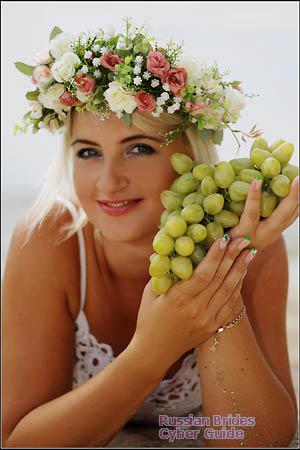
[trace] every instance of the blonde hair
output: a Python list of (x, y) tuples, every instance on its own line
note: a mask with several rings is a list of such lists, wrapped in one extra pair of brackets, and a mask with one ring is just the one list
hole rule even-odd
[[(59, 154), (58, 158), (53, 162), (45, 177), (42, 188), (35, 202), (25, 216), (25, 224), (27, 233), (24, 245), (29, 241), (36, 227), (40, 228), (46, 217), (52, 217), (54, 221), (67, 209), (65, 203), (56, 200), (58, 195), (69, 198), (76, 206), (78, 210), (78, 219), (62, 226), (59, 231), (64, 237), (56, 243), (67, 240), (88, 222), (88, 218), (81, 206), (74, 189), (72, 174), (71, 140), (72, 132), (72, 117), (74, 109), (71, 109), (67, 114), (66, 126), (63, 133), (62, 150)], [(170, 114), (164, 111), (159, 117), (155, 118), (149, 114), (145, 114), (135, 111), (131, 116), (131, 123), (142, 131), (149, 134), (155, 134), (160, 127), (164, 130), (172, 130), (176, 126), (182, 124), (182, 119), (179, 114)], [(186, 128), (183, 137), (185, 141), (190, 147), (194, 155), (194, 159), (200, 163), (215, 164), (219, 161), (218, 155), (215, 146), (211, 140), (203, 141), (200, 137), (196, 127), (191, 126)]]

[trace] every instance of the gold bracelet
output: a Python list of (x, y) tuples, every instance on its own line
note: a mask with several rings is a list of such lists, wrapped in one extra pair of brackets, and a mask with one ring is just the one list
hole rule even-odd
[(219, 342), (218, 334), (222, 332), (227, 329), (231, 328), (242, 318), (246, 311), (246, 309), (245, 305), (244, 305), (242, 310), (234, 320), (227, 325), (226, 325), (223, 327), (218, 328), (218, 329), (215, 333), (215, 339), (214, 343), (210, 349), (212, 351), (214, 351), (216, 347), (216, 346)]

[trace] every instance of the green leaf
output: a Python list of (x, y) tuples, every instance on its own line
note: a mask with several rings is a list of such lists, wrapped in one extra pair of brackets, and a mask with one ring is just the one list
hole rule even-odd
[(26, 98), (31, 101), (36, 101), (38, 97), (40, 91), (37, 89), (34, 91), (28, 91), (26, 94)]
[(34, 70), (36, 66), (27, 65), (27, 64), (20, 62), (15, 62), (15, 67), (22, 73), (26, 75), (31, 76), (32, 75)]
[(54, 39), (57, 35), (63, 32), (59, 27), (55, 26), (52, 30), (49, 37), (49, 42)]
[(219, 130), (216, 130), (214, 131), (212, 139), (213, 139), (213, 143), (219, 145), (220, 145), (223, 139), (223, 129)]
[(202, 140), (206, 140), (212, 137), (212, 130), (204, 129), (200, 130), (199, 129), (199, 134)]
[(131, 115), (129, 113), (125, 112), (123, 114), (123, 119), (125, 124), (129, 129), (131, 125)]

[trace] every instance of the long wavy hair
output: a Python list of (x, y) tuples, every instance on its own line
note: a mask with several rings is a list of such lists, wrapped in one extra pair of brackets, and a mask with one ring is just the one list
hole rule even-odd
[[(81, 206), (74, 189), (72, 173), (72, 157), (71, 144), (73, 107), (67, 114), (66, 125), (62, 137), (62, 148), (56, 160), (54, 160), (45, 177), (41, 190), (32, 206), (24, 216), (26, 231), (26, 237), (23, 246), (29, 241), (34, 230), (38, 227), (40, 228), (46, 217), (52, 217), (54, 221), (67, 209), (66, 205), (62, 202), (57, 200), (57, 196), (65, 197), (72, 201), (76, 206), (78, 213), (78, 218), (62, 226), (58, 232), (63, 236), (56, 242), (59, 243), (65, 241), (87, 224), (88, 218), (85, 212)], [(169, 130), (182, 123), (182, 119), (178, 113), (170, 114), (164, 111), (160, 116), (155, 118), (149, 114), (141, 114), (138, 110), (131, 114), (131, 123), (143, 132), (151, 134), (156, 134), (158, 129)], [(203, 141), (200, 137), (196, 127), (191, 126), (186, 128), (183, 136), (186, 142), (190, 147), (193, 153), (195, 161), (201, 163), (216, 164), (219, 160), (215, 146), (211, 140)]]

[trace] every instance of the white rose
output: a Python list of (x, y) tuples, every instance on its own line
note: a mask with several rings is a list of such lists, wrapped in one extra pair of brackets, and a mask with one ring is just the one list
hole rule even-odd
[(31, 118), (34, 119), (40, 119), (42, 116), (42, 105), (40, 102), (36, 101), (30, 101), (29, 104), (30, 109), (31, 113)]
[(190, 84), (195, 83), (198, 77), (200, 76), (201, 72), (201, 68), (203, 64), (204, 63), (200, 61), (200, 59), (194, 57), (186, 53), (179, 56), (178, 61), (176, 61), (176, 67), (181, 67), (185, 69), (187, 73), (187, 80), (188, 84)]
[(60, 59), (55, 62), (51, 68), (51, 70), (52, 74), (56, 81), (60, 83), (64, 81), (68, 81), (70, 78), (74, 76), (75, 72), (75, 67), (79, 65), (81, 61), (80, 60), (79, 58), (75, 53), (71, 52), (66, 52)]
[(120, 83), (116, 81), (109, 82), (109, 88), (104, 92), (104, 96), (109, 105), (110, 109), (116, 113), (120, 119), (122, 115), (122, 111), (126, 111), (127, 113), (131, 114), (136, 107), (137, 107), (137, 103), (134, 97), (130, 94), (125, 91)]
[(246, 104), (245, 101), (244, 96), (237, 90), (233, 88), (231, 87), (233, 86), (229, 86), (224, 89), (225, 103), (225, 107), (228, 111), (230, 115), (237, 116), (239, 115), (240, 110), (244, 108)]
[(56, 83), (50, 87), (45, 93), (41, 92), (38, 97), (38, 101), (45, 107), (49, 109), (53, 109), (57, 111), (61, 111), (62, 107), (62, 105), (59, 100), (59, 97), (63, 94), (64, 90), (64, 86), (61, 84)]
[(60, 59), (63, 54), (72, 50), (71, 44), (72, 44), (74, 40), (74, 36), (70, 34), (63, 33), (59, 33), (55, 38), (50, 41), (50, 46), (49, 51), (50, 49), (51, 55), (56, 59)]
[(35, 54), (35, 56), (33, 59), (35, 64), (38, 65), (49, 64), (52, 60), (52, 58), (49, 53), (49, 48), (44, 48)]

